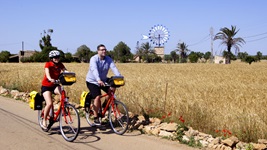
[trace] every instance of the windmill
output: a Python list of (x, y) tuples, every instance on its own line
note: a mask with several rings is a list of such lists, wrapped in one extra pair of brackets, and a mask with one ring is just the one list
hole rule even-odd
[(155, 48), (155, 53), (163, 58), (164, 56), (164, 49), (163, 45), (169, 40), (170, 33), (166, 27), (162, 25), (154, 25), (149, 31), (148, 36), (146, 35), (142, 35), (142, 39), (145, 40), (150, 40), (151, 43), (156, 45)]

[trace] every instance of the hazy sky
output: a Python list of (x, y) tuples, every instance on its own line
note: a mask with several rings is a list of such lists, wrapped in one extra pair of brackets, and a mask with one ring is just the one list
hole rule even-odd
[[(132, 53), (135, 53), (137, 41), (141, 44), (150, 40), (142, 40), (142, 35), (148, 35), (150, 29), (156, 25), (162, 25), (166, 27), (170, 33), (169, 39), (165, 45), (165, 54), (168, 54), (177, 47), (178, 42), (185, 42), (190, 50), (204, 52), (211, 51), (211, 44), (210, 29), (212, 26), (214, 34), (218, 33), (221, 28), (235, 26), (239, 29), (237, 36), (245, 39), (246, 44), (241, 47), (241, 52), (246, 52), (254, 56), (257, 51), (261, 51), (265, 56), (267, 53), (267, 0), (225, 0), (221, 1), (215, 0), (134, 0), (109, 0), (104, 1), (82, 0), (0, 0), (0, 14), (1, 18), (0, 25), (0, 51), (5, 50), (15, 53), (22, 49), (22, 41), (24, 41), (24, 50), (35, 50), (40, 51), (39, 45), (39, 41), (44, 30), (53, 29), (52, 39), (51, 44), (66, 52), (75, 53), (78, 47), (84, 44), (88, 46), (91, 50), (95, 51), (98, 44), (105, 44), (108, 50), (112, 50), (121, 40), (131, 48)], [(214, 54), (218, 54), (227, 48), (224, 46), (220, 45), (220, 41), (213, 41)]]

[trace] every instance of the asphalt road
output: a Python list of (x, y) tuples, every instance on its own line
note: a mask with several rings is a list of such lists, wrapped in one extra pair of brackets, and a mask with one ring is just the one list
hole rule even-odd
[(85, 149), (96, 150), (113, 150), (117, 149), (122, 150), (151, 150), (149, 149), (158, 150), (187, 150), (196, 149), (187, 146), (187, 145), (180, 144), (176, 141), (172, 141), (153, 136), (146, 135), (142, 134), (138, 131), (136, 131), (122, 135), (117, 135), (111, 131), (108, 127), (100, 129), (95, 127), (89, 127), (85, 119), (86, 118), (81, 118), (81, 129), (80, 133), (77, 138), (74, 142), (69, 142), (65, 141), (60, 132), (59, 127), (59, 123), (55, 123), (52, 128), (49, 132), (43, 132), (38, 124), (37, 113), (39, 112), (31, 110), (28, 103), (0, 96), (0, 143), (1, 149), (10, 150), (34, 150), (38, 149), (75, 150)]

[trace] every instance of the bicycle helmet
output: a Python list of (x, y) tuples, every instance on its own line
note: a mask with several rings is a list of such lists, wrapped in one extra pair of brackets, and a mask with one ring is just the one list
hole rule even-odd
[(56, 50), (53, 50), (49, 52), (49, 58), (59, 57), (60, 56), (60, 52)]

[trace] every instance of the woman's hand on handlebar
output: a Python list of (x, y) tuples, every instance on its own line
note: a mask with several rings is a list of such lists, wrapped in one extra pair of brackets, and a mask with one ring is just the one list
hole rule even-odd
[(52, 79), (48, 81), (51, 82), (55, 84), (59, 84), (59, 80)]
[(55, 83), (56, 80), (54, 79), (51, 79), (47, 81), (54, 83)]

